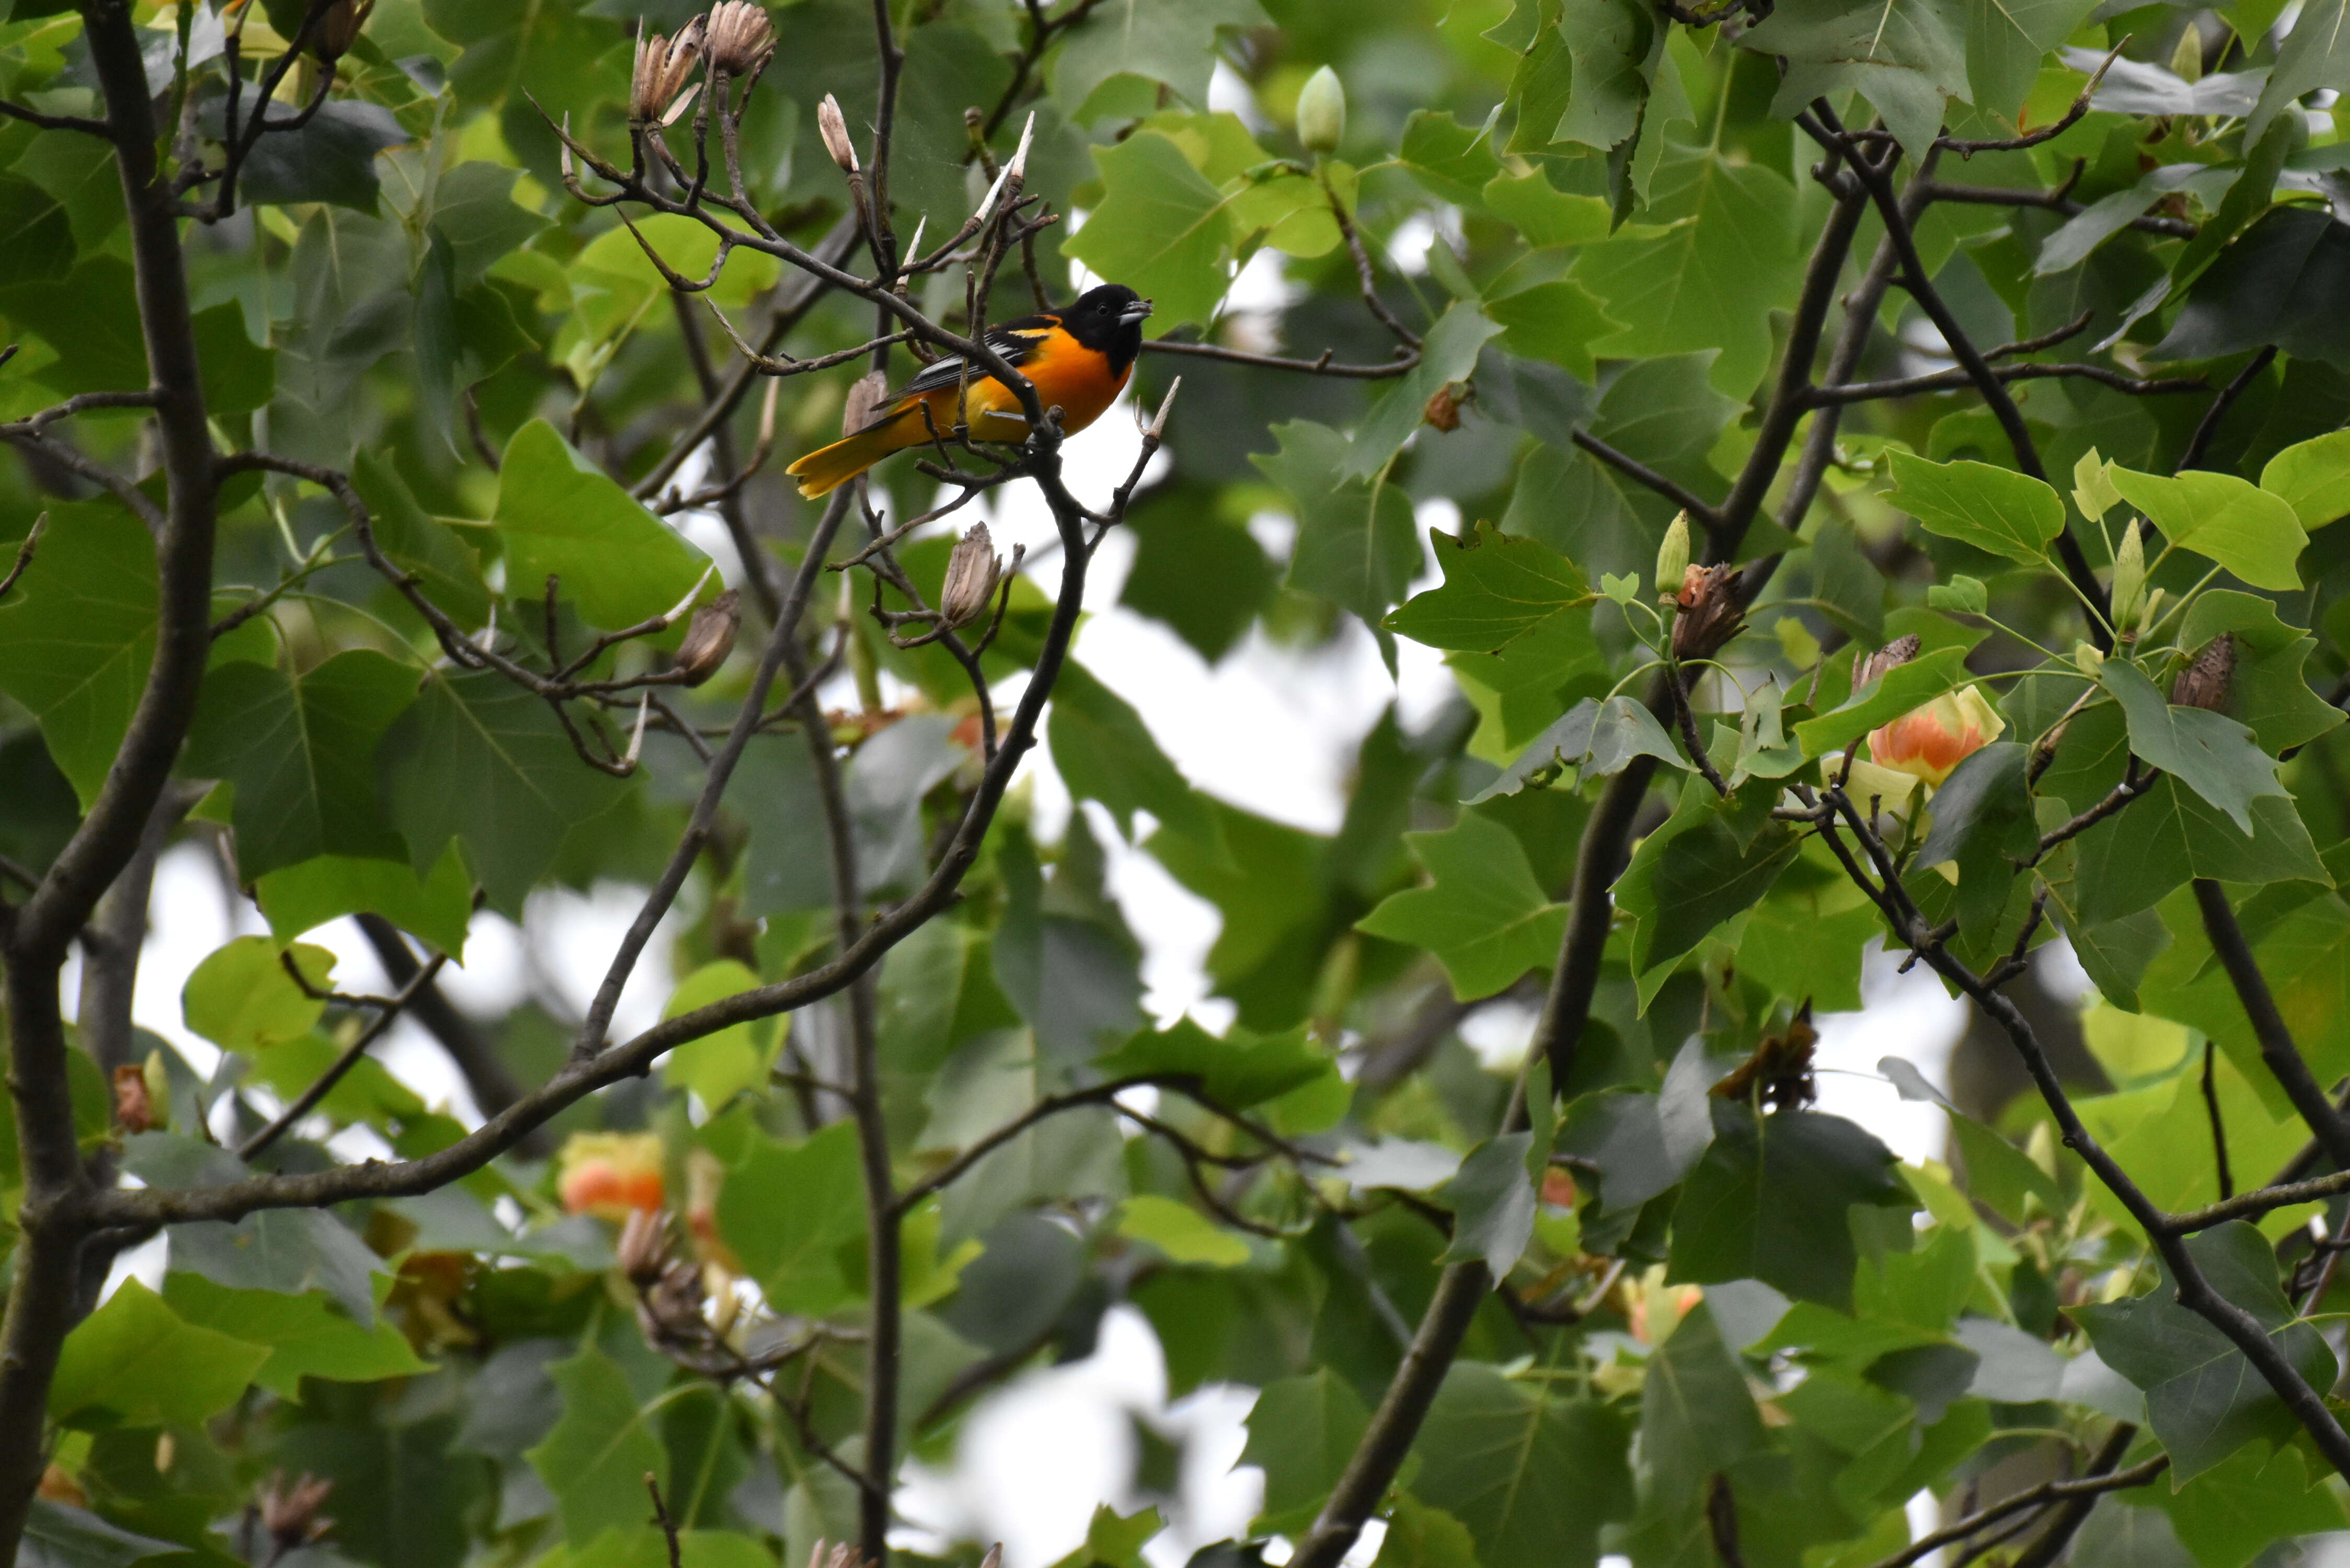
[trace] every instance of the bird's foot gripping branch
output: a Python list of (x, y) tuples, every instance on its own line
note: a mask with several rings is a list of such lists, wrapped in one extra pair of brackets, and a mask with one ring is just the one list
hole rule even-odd
[[(954, 1466), (995, 1389), (1147, 1323), (1174, 1396), (1245, 1385), (1258, 1514), (1203, 1530), (1156, 1416), (1068, 1561), (1342, 1562), (1371, 1537), (1388, 1568), (2110, 1560), (2240, 1568), (2280, 1539), (2350, 1529), (2332, 1321), (2350, 1181), (2350, 797), (2342, 731), (2350, 369), (2334, 213), (2336, 0), (2293, 13), (1846, 15), (1826, 0), (1708, 8), (1542, 0), (1434, 22), (1304, 3), (608, 5), (93, 0), (0, 23), (0, 929), (11, 1106), (0, 1381), (0, 1552), (52, 1565), (335, 1554), (380, 1568), (982, 1562), (1003, 1512), (912, 1519), (908, 1465)], [(1856, 1072), (1825, 1044), (1887, 983), (1947, 993), (1975, 1021), (1950, 1062), (1890, 1033)], [(1221, 705), (1187, 712), (1166, 674), (1196, 655)], [(1202, 904), (1217, 924), (1188, 981), (1165, 963)], [(1398, 673), (1417, 695), (1371, 716), (1349, 696)], [(1244, 724), (1251, 692), (1314, 723)], [(1334, 757), (1295, 747), (1356, 712)]]

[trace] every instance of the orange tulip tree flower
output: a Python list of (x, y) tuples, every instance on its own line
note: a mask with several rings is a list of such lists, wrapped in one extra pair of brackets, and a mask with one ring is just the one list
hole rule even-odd
[(2002, 735), (2006, 724), (1978, 687), (1970, 685), (1956, 692), (1945, 693), (1868, 734), (1869, 757), (1880, 766), (1915, 777), (1929, 785), (1939, 787), (1964, 759)]
[(619, 1222), (633, 1211), (659, 1210), (664, 1203), (663, 1147), (658, 1136), (601, 1133), (572, 1135), (559, 1154), (558, 1196), (566, 1210)]

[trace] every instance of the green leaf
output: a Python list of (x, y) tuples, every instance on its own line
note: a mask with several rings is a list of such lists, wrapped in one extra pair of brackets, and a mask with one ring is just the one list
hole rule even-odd
[[(721, 589), (707, 556), (650, 513), (574, 449), (545, 420), (532, 420), (509, 441), (500, 471), (499, 502), (494, 521), (506, 545), (509, 588), (525, 602), (541, 599), (546, 576), (559, 576), (561, 593), (591, 626), (616, 630), (669, 612), (702, 584), (697, 598), (713, 597)], [(682, 636), (682, 622), (650, 641), (671, 647)]]
[(2095, 7), (2095, 0), (1969, 0), (1962, 11), (1969, 102), (2003, 125), (2022, 128), (2022, 109), (2042, 69), (2044, 57), (2070, 36)]
[[(288, 205), (327, 202), (372, 214), (377, 209), (378, 176), (374, 166), (377, 153), (411, 140), (390, 111), (379, 105), (343, 98), (327, 100), (300, 128), (272, 131), (258, 138), (243, 163), (238, 195), (247, 203)], [(282, 105), (272, 105), (269, 119), (294, 118)], [(224, 130), (224, 122), (216, 121), (210, 133), (217, 136)]]
[(2169, 478), (2116, 467), (2110, 471), (2115, 487), (2173, 544), (2207, 556), (2252, 586), (2289, 591), (2301, 586), (2294, 566), (2308, 539), (2290, 504), (2233, 475), (2196, 469)]
[(2252, 732), (2233, 720), (2206, 710), (2168, 704), (2144, 673), (2123, 659), (2108, 659), (2099, 670), (2099, 683), (2116, 697), (2126, 717), (2131, 750), (2149, 765), (2177, 779), (2229, 816), (2241, 833), (2251, 832), (2251, 806), (2257, 797), (2288, 795), (2276, 775), (2276, 763), (2256, 745)]
[(1531, 1131), (1499, 1135), (1482, 1143), (1465, 1157), (1458, 1172), (1432, 1195), (1453, 1210), (1455, 1226), (1440, 1262), (1482, 1261), (1495, 1283), (1504, 1281), (1532, 1239), (1536, 1211), (1536, 1189), (1525, 1168), (1533, 1139)]
[(1623, 328), (1589, 345), (1595, 356), (1646, 358), (1719, 349), (1710, 378), (1714, 387), (1744, 394), (1768, 366), (1772, 347), (1769, 313), (1793, 298), (1801, 265), (1794, 245), (1794, 193), (1783, 176), (1759, 163), (1733, 163), (1711, 151), (1679, 151), (1659, 168), (1646, 215), (1670, 227), (1654, 237), (1637, 237), (1627, 232), (1582, 250), (1573, 275)]
[(1932, 798), (1931, 827), (1913, 863), (1922, 868), (1953, 861), (1959, 867), (1958, 915), (1962, 929), (1975, 930), (1998, 919), (2006, 905), (2015, 864), (2035, 853), (2039, 833), (2026, 773), (2030, 748), (2015, 742), (1996, 742), (1964, 758)]
[(1390, 1493), (1392, 1507), (1373, 1568), (1477, 1568), (1476, 1543), (1465, 1526), (1445, 1511), (1426, 1505), (1404, 1490)]
[(1460, 1519), (1476, 1541), (1478, 1562), (1486, 1568), (1590, 1568), (1596, 1561), (1599, 1532), (1607, 1523), (1629, 1517), (1633, 1504), (1625, 1420), (1599, 1400), (1563, 1398), (1548, 1380), (1513, 1381), (1491, 1364), (1461, 1361), (1449, 1369), (1413, 1447), (1419, 1467), (1409, 1486), (1414, 1495)]
[[(424, 595), (461, 626), (471, 628), (485, 622), (491, 600), (473, 552), (452, 529), (431, 517), (418, 504), (399, 472), (373, 450), (362, 449), (352, 462), (352, 483), (369, 509), (379, 545), (388, 559), (405, 573), (414, 574)], [(415, 619), (402, 600), (399, 613)]]
[[(2073, 1309), (2104, 1361), (2146, 1392), (2149, 1422), (2174, 1461), (2175, 1486), (2214, 1468), (2251, 1440), (2288, 1441), (2297, 1428), (2293, 1415), (2221, 1331), (2175, 1302), (2175, 1283), (2165, 1268), (2162, 1283), (2151, 1293), (2108, 1305)], [(2335, 1359), (2314, 1326), (2297, 1320), (2277, 1280), (2273, 1253), (2267, 1240), (2251, 1223), (2233, 1221), (2187, 1239), (2188, 1250), (2218, 1295), (2255, 1318), (2297, 1374), (2320, 1391), (2332, 1386)]]
[(1201, 1092), (1218, 1106), (1243, 1111), (1277, 1098), (1336, 1071), (1335, 1062), (1311, 1046), (1305, 1025), (1277, 1034), (1261, 1035), (1236, 1026), (1220, 1040), (1187, 1017), (1163, 1031), (1142, 1030), (1093, 1064), (1107, 1080), (1143, 1075), (1196, 1078)]
[(1571, 61), (1572, 93), (1549, 136), (1552, 142), (1575, 142), (1606, 153), (1640, 134), (1652, 85), (1671, 30), (1663, 17), (1631, 0), (1565, 0), (1558, 26)]
[(1516, 177), (1503, 172), (1487, 183), (1482, 202), (1501, 219), (1515, 227), (1530, 244), (1540, 246), (1566, 245), (1604, 239), (1610, 231), (1612, 214), (1608, 202), (1597, 196), (1566, 194), (1557, 190), (1539, 169)]
[(2275, 345), (2291, 357), (2326, 362), (2338, 369), (2350, 365), (2350, 325), (2336, 308), (2343, 266), (2350, 264), (2350, 231), (2325, 213), (2306, 207), (2277, 205), (2257, 219), (2194, 281), (2168, 336), (2147, 355), (2149, 359), (2208, 359)]
[(1699, 784), (1687, 795), (1673, 818), (1641, 842), (1616, 888), (1617, 906), (1635, 922), (1628, 958), (1637, 977), (1679, 960), (1721, 925), (1760, 900), (1799, 852), (1802, 838), (1786, 824), (1771, 824), (1759, 833), (1742, 834), (1714, 809), (1711, 789)]
[(1565, 928), (1566, 907), (1547, 900), (1514, 834), (1489, 819), (1469, 812), (1450, 830), (1405, 834), (1405, 841), (1431, 878), (1431, 885), (1394, 894), (1357, 924), (1359, 930), (1429, 950), (1445, 970), (1457, 999), (1467, 1001), (1499, 992), (1528, 971), (1555, 962)]
[(111, 501), (55, 504), (34, 559), (0, 608), (0, 688), (31, 711), (59, 769), (71, 782), (85, 810), (93, 802), (127, 732), (153, 658), (157, 608), (154, 543), (139, 521)]
[(1686, 1503), (1703, 1496), (1711, 1477), (1765, 1448), (1764, 1431), (1742, 1368), (1722, 1338), (1711, 1309), (1701, 1302), (1689, 1310), (1649, 1359), (1642, 1393), (1639, 1435), (1644, 1460), (1654, 1485), (1674, 1503)]
[(1388, 628), (1430, 647), (1494, 654), (1559, 615), (1587, 605), (1592, 597), (1586, 580), (1572, 562), (1535, 540), (1500, 534), (1482, 521), (1459, 539), (1431, 528), (1429, 538), (1444, 578), (1442, 586), (1418, 595), (1386, 618)]
[(1929, 607), (1954, 614), (1978, 616), (1984, 614), (1988, 607), (1987, 587), (1979, 579), (1957, 575), (1949, 585), (1936, 585), (1929, 587), (1927, 597)]
[(640, 1531), (650, 1512), (642, 1478), (667, 1470), (663, 1445), (646, 1419), (620, 1365), (591, 1345), (571, 1358), (548, 1366), (548, 1374), (563, 1396), (563, 1415), (543, 1440), (524, 1455), (555, 1497), (566, 1540), (578, 1547), (606, 1530)]
[[(1109, 0), (1088, 16), (1087, 25), (1071, 29), (1055, 58), (1050, 75), (1054, 98), (1073, 115), (1078, 111), (1101, 84), (1120, 74), (1167, 85), (1186, 101), (1204, 109), (1220, 31), (1263, 26), (1268, 19), (1256, 0), (1206, 0), (1205, 4), (1171, 6), (1149, 4), (1145, 0)], [(1132, 282), (1121, 274), (1103, 271), (1102, 275)]]
[(2350, 431), (2339, 431), (2287, 447), (2270, 459), (2261, 473), (2260, 488), (2287, 502), (2305, 533), (2312, 532), (2350, 514)]
[(1508, 352), (1561, 366), (1579, 381), (1591, 382), (1597, 378), (1591, 343), (1612, 333), (1619, 325), (1606, 314), (1597, 301), (1573, 279), (1555, 279), (1485, 302), (1484, 314), (1503, 329), (1499, 342)]
[(1099, 275), (1116, 279), (1154, 301), (1155, 310), (1147, 330), (1158, 336), (1177, 324), (1210, 320), (1229, 286), (1228, 253), (1232, 231), (1227, 198), (1197, 170), (1172, 140), (1153, 130), (1092, 151), (1107, 192), (1082, 229), (1066, 242), (1063, 250)]
[[(663, 1063), (663, 1081), (691, 1091), (713, 1115), (739, 1094), (761, 1092), (790, 1018), (786, 1016), (731, 1025), (677, 1047)], [(760, 985), (760, 976), (738, 961), (722, 960), (696, 970), (678, 983), (662, 1012), (670, 1019)]]
[(1684, 769), (1690, 765), (1644, 704), (1620, 694), (1602, 703), (1586, 697), (1537, 736), (1503, 773), (1468, 803), (1475, 805), (1499, 796), (1515, 794), (1530, 784), (1546, 784), (1563, 769), (1575, 768), (1581, 778), (1597, 778), (1617, 774), (1636, 757), (1646, 755)]
[(1397, 154), (1433, 193), (1463, 207), (1481, 206), (1485, 187), (1504, 174), (1492, 139), (1491, 126), (1474, 127), (1463, 124), (1449, 111), (1416, 109), (1405, 122)]
[(375, 912), (462, 962), (472, 915), (472, 885), (460, 855), (452, 847), (435, 863), (430, 874), (421, 878), (406, 861), (321, 856), (261, 877), (255, 884), (255, 896), (274, 937), (282, 947), (348, 913)]
[(1386, 391), (1358, 425), (1339, 471), (1343, 477), (1366, 481), (1379, 473), (1420, 425), (1430, 399), (1448, 385), (1469, 378), (1485, 342), (1503, 329), (1471, 303), (1456, 302), (1426, 331), (1418, 363)]
[(622, 784), (580, 760), (545, 702), (492, 670), (436, 677), (387, 734), (381, 749), (386, 800), (419, 874), (430, 870), (452, 841), (462, 841), (468, 861), (494, 909), (517, 916), (525, 896), (552, 862), (567, 832), (613, 805)]
[(374, 1382), (432, 1372), (433, 1366), (419, 1358), (400, 1329), (385, 1317), (365, 1327), (336, 1310), (324, 1292), (292, 1294), (271, 1291), (229, 1289), (194, 1272), (175, 1272), (166, 1275), (162, 1300), (186, 1323), (268, 1348), (270, 1353), (254, 1379), (288, 1401), (298, 1399), (302, 1377), (344, 1382)]
[(236, 1402), (271, 1353), (267, 1348), (185, 1322), (143, 1283), (131, 1277), (66, 1337), (47, 1397), (51, 1419), (81, 1429), (199, 1424)]
[(1877, 109), (1907, 152), (1922, 158), (1939, 131), (1950, 99), (1968, 99), (1969, 8), (1952, 0), (1904, 0), (1899, 4), (1879, 4), (1873, 0), (1799, 0), (1750, 32), (1748, 47), (1786, 57), (1787, 68), (1773, 107), (1774, 114), (1838, 89), (1857, 89)]
[(1817, 757), (1848, 745), (1868, 732), (1966, 683), (1969, 676), (1964, 664), (1967, 648), (1940, 646), (1887, 671), (1829, 711), (1795, 724), (1795, 735), (1807, 755)]
[(327, 990), (338, 961), (329, 950), (303, 943), (283, 950), (271, 939), (240, 936), (207, 956), (190, 975), (182, 992), (183, 1017), (190, 1029), (224, 1049), (250, 1054), (307, 1033), (323, 1014), (324, 1002), (307, 994), (286, 971), (280, 951), (292, 958), (314, 990)]
[(186, 1554), (183, 1544), (133, 1533), (82, 1509), (36, 1495), (31, 1501), (16, 1557), (17, 1568), (128, 1568), (130, 1563), (159, 1556)]
[(236, 785), (233, 815), (239, 873), (250, 880), (323, 854), (398, 858), (405, 850), (377, 805), (376, 749), (389, 725), (416, 700), (417, 671), (373, 650), (357, 649), (338, 654), (294, 680), (273, 667), (239, 661), (218, 666), (206, 675), (181, 766), (191, 774), (228, 779)]
[(2345, 1522), (2344, 1506), (2326, 1485), (2314, 1486), (2302, 1451), (2287, 1445), (2266, 1456), (2251, 1447), (2241, 1450), (2175, 1490), (2166, 1486), (2147, 1489), (2147, 1501), (2168, 1514), (2178, 1538), (2201, 1568), (2242, 1568), (2275, 1541), (2341, 1530)]
[(1308, 1526), (1353, 1455), (1368, 1425), (1368, 1410), (1353, 1388), (1324, 1366), (1307, 1374), (1270, 1383), (1260, 1391), (1247, 1418), (1248, 1438), (1239, 1463), (1261, 1466), (1264, 1475), (1263, 1504), (1253, 1531), (1290, 1531)]
[(2251, 833), (2240, 832), (2228, 815), (2173, 777), (2165, 776), (2126, 811), (2075, 839), (2079, 919), (2097, 927), (2148, 909), (2192, 876), (2254, 884), (2327, 877), (2303, 822), (2290, 798), (2263, 794), (2250, 803)]
[(2272, 121), (2300, 98), (2317, 89), (2350, 88), (2350, 14), (2346, 14), (2344, 0), (2315, 0), (2302, 10), (2292, 31), (2282, 39), (2275, 66), (2262, 89), (2259, 100), (2245, 123), (2244, 136), (2247, 145), (2261, 140)]
[(1054, 688), (1047, 737), (1052, 758), (1073, 796), (1102, 802), (1129, 839), (1134, 836), (1134, 815), (1139, 809), (1200, 842), (1216, 843), (1217, 825), (1204, 800), (1164, 753), (1136, 710), (1080, 666), (1066, 664)]
[(1915, 1203), (1894, 1171), (1896, 1158), (1873, 1135), (1845, 1118), (1813, 1112), (1783, 1111), (1761, 1118), (1743, 1104), (1713, 1102), (1714, 1140), (1689, 1178), (1675, 1214), (1668, 1279), (1706, 1283), (1756, 1278), (1793, 1297), (1844, 1309), (1850, 1303), (1856, 1253), (1846, 1213), (1856, 1204), (1907, 1210)]
[(2013, 560), (2027, 562), (2044, 560), (2048, 543), (2064, 530), (2064, 502), (2046, 483), (2015, 472), (1970, 461), (1936, 463), (1898, 450), (1889, 455), (1896, 485), (1885, 498), (1911, 514), (1930, 532)]
[(761, 1140), (744, 1160), (730, 1168), (716, 1208), (719, 1230), (778, 1311), (819, 1314), (835, 1310), (862, 1292), (844, 1276), (838, 1256), (844, 1246), (864, 1236), (862, 1187), (854, 1127), (843, 1120), (793, 1145)]
[(1285, 585), (1328, 599), (1374, 623), (1392, 606), (1419, 570), (1421, 557), (1409, 499), (1396, 486), (1344, 477), (1349, 451), (1345, 438), (1326, 426), (1297, 420), (1271, 429), (1280, 449), (1274, 455), (1253, 455), (1250, 462), (1292, 497), (1299, 527)]
[(1232, 1267), (1248, 1262), (1252, 1253), (1244, 1239), (1222, 1229), (1192, 1207), (1166, 1197), (1138, 1193), (1125, 1199), (1116, 1227), (1118, 1234), (1150, 1244), (1175, 1264)]

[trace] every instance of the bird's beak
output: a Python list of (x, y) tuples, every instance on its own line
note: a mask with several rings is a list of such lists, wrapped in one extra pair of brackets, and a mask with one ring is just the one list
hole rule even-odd
[(1144, 298), (1126, 306), (1120, 314), (1119, 319), (1121, 326), (1137, 324), (1151, 316), (1153, 312), (1153, 302)]

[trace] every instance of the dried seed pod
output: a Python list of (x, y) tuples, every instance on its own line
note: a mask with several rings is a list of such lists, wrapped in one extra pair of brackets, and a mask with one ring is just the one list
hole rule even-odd
[(874, 370), (851, 384), (847, 395), (843, 416), (843, 435), (855, 435), (871, 422), (873, 412), (888, 388), (888, 377), (883, 371)]
[(722, 0), (709, 14), (706, 33), (706, 50), (712, 71), (734, 78), (751, 76), (762, 71), (776, 48), (774, 29), (764, 8), (752, 0)]
[(2168, 698), (2172, 704), (2224, 712), (2228, 706), (2237, 659), (2233, 635), (2224, 632), (2204, 647), (2175, 680)]
[(631, 122), (640, 126), (672, 123), (690, 103), (700, 85), (690, 88), (686, 84), (701, 57), (704, 41), (704, 20), (697, 16), (672, 38), (656, 33), (648, 36), (640, 29), (634, 59), (629, 109)]
[(334, 0), (317, 18), (311, 35), (311, 50), (321, 62), (331, 64), (347, 53), (356, 42), (372, 11), (374, 0)]
[(1896, 639), (1856, 661), (1853, 672), (1852, 686), (1855, 692), (1889, 670), (1917, 659), (1922, 646), (1921, 639), (1917, 634), (1908, 634)]
[(845, 118), (834, 96), (827, 93), (818, 106), (817, 119), (821, 139), (829, 155), (844, 173), (854, 174), (859, 172), (859, 163), (845, 121)]
[(616, 1251), (620, 1267), (626, 1277), (641, 1287), (658, 1282), (670, 1266), (669, 1234), (670, 1216), (666, 1210), (634, 1210), (624, 1223)]
[(676, 657), (676, 667), (681, 673), (681, 683), (690, 687), (702, 684), (722, 667), (734, 646), (741, 621), (740, 591), (729, 588), (696, 610)]
[(1742, 629), (1744, 607), (1737, 595), (1742, 574), (1733, 566), (1691, 565), (1685, 568), (1676, 604), (1679, 613), (1672, 627), (1671, 649), (1676, 660), (1709, 659)]
[(283, 1552), (317, 1541), (331, 1529), (335, 1521), (317, 1512), (334, 1489), (334, 1482), (305, 1473), (289, 1488), (282, 1469), (275, 1472), (255, 1501), (261, 1523)]
[(144, 1068), (136, 1064), (125, 1064), (114, 1068), (111, 1080), (114, 1097), (114, 1118), (117, 1126), (126, 1133), (136, 1134), (154, 1130), (161, 1122), (156, 1115)]
[(955, 547), (950, 558), (941, 594), (941, 613), (945, 625), (958, 629), (984, 618), (1003, 574), (1003, 564), (994, 552), (988, 529), (983, 523), (974, 524)]

